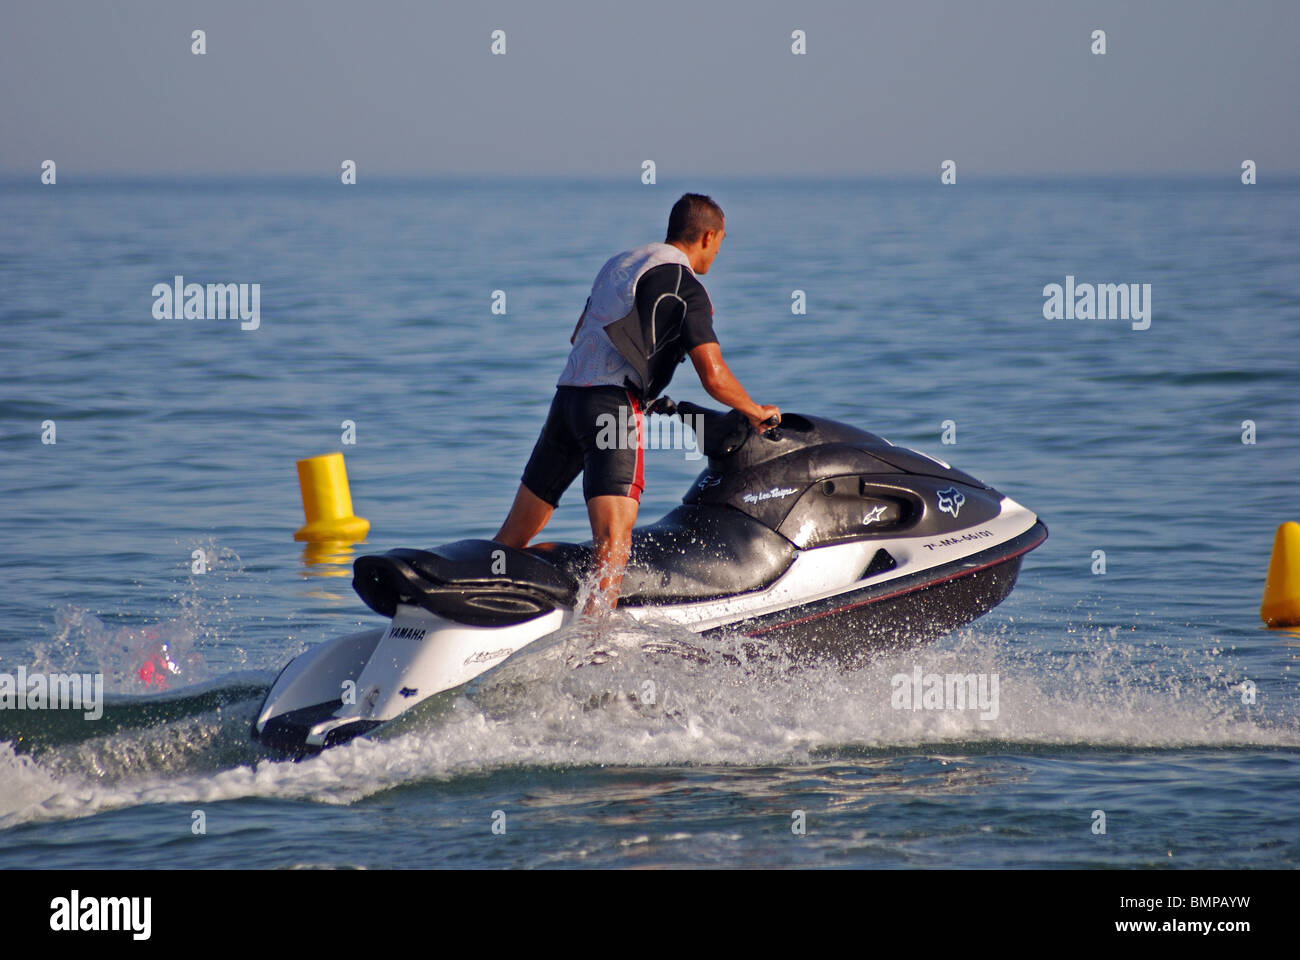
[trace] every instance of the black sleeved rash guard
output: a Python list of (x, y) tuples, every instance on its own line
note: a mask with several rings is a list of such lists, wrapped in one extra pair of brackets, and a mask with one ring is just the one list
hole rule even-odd
[(680, 264), (670, 263), (657, 266), (647, 271), (637, 282), (636, 305), (644, 326), (654, 329), (655, 341), (652, 356), (656, 362), (662, 350), (672, 350), (674, 355), (669, 362), (675, 366), (689, 351), (702, 344), (718, 342), (713, 327), (713, 308), (708, 294), (693, 272)]

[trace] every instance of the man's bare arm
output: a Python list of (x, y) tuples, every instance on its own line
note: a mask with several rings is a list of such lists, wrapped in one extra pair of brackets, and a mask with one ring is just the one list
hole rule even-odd
[(722, 357), (720, 347), (715, 341), (698, 345), (688, 353), (706, 392), (717, 401), (739, 411), (747, 417), (756, 429), (761, 429), (762, 422), (773, 416), (779, 417), (779, 410), (776, 406), (756, 404), (732, 373)]

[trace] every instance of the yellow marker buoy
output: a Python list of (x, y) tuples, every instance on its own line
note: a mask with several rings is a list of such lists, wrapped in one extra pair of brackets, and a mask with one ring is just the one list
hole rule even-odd
[(364, 540), (370, 526), (369, 521), (354, 515), (343, 455), (337, 451), (330, 454), (299, 460), (297, 466), (306, 524), (294, 533), (294, 540), (315, 542), (334, 541), (348, 543)]
[(1277, 530), (1266, 580), (1260, 614), (1269, 627), (1300, 626), (1300, 524), (1289, 521), (1282, 524)]

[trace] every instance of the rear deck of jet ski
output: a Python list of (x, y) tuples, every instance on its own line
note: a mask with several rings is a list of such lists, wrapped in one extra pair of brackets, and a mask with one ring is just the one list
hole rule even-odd
[(392, 618), (399, 603), (413, 604), (457, 622), (477, 626), (504, 626), (532, 619), (562, 606), (572, 606), (577, 597), (578, 581), (563, 570), (530, 553), (487, 540), (461, 540), (427, 550), (400, 548), (381, 555), (360, 556), (354, 563), (353, 589), (372, 610)]

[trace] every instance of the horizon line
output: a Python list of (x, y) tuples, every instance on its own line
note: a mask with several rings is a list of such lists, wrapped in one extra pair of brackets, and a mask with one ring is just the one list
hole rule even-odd
[[(70, 182), (166, 180), (265, 181), (297, 180), (335, 184), (339, 183), (339, 170), (314, 170), (258, 172), (174, 171), (59, 171)], [(360, 174), (357, 185), (365, 181), (446, 181), (591, 182), (637, 186), (656, 186), (660, 184), (639, 184), (637, 174), (537, 173), (445, 171), (441, 172), (378, 172)], [(1151, 181), (1182, 180), (1219, 180), (1240, 183), (1240, 168), (1221, 170), (1161, 172), (1107, 171), (1046, 173), (1040, 172), (963, 172), (955, 186), (964, 181), (1053, 181), (1106, 180)], [(940, 172), (929, 173), (883, 171), (879, 172), (830, 172), (712, 173), (706, 172), (674, 174), (664, 179), (670, 182), (689, 180), (770, 181), (859, 181), (872, 180), (938, 182)], [(0, 168), (0, 180), (41, 183), (41, 167), (31, 168)], [(1300, 169), (1269, 172), (1263, 179), (1275, 181), (1300, 178)]]

